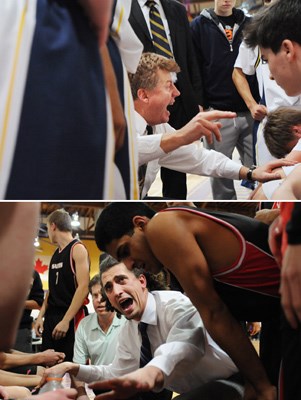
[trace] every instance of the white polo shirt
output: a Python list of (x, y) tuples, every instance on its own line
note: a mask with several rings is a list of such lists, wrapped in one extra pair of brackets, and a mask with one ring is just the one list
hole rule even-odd
[(115, 354), (115, 350), (117, 346), (119, 332), (125, 321), (124, 316), (120, 319), (115, 316), (110, 327), (106, 333), (100, 328), (96, 313), (93, 313), (81, 320), (75, 334), (73, 362), (81, 364), (86, 364), (86, 360), (90, 359), (92, 364), (96, 365), (109, 364), (113, 361)]

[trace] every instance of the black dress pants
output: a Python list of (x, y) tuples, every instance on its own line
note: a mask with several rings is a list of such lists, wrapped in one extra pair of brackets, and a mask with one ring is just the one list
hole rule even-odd
[(186, 200), (187, 195), (186, 174), (181, 172), (176, 171), (161, 167), (162, 192), (164, 198), (179, 200)]

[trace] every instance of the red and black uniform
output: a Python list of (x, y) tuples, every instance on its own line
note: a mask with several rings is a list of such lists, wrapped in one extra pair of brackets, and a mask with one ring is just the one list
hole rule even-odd
[(215, 280), (236, 287), (253, 291), (259, 294), (276, 297), (279, 297), (280, 273), (279, 267), (276, 262), (270, 250), (268, 243), (268, 225), (262, 223), (254, 219), (238, 214), (222, 212), (212, 212), (195, 208), (177, 208), (173, 207), (163, 210), (165, 211), (180, 210), (184, 212), (189, 212), (215, 222), (232, 231), (237, 238), (240, 245), (240, 253), (233, 264), (223, 268), (216, 272), (212, 275)]
[[(240, 253), (234, 263), (214, 273), (213, 277), (215, 289), (236, 319), (240, 321), (262, 321), (261, 340), (261, 358), (267, 370), (269, 377), (275, 385), (278, 381), (278, 373), (280, 361), (280, 341), (280, 299), (279, 295), (280, 275), (280, 269), (271, 253), (268, 242), (268, 234), (269, 226), (261, 222), (243, 215), (232, 213), (211, 211), (185, 207), (172, 207), (160, 211), (165, 212), (176, 210), (183, 212), (188, 212), (215, 222), (232, 231), (235, 235), (240, 244)], [(217, 236), (216, 241), (220, 240)]]
[[(281, 327), (282, 339), (282, 363), (279, 396), (280, 400), (301, 399), (300, 372), (301, 346), (301, 325), (299, 322), (298, 329), (291, 328), (283, 313)], [(301, 203), (287, 202), (283, 202), (280, 207), (283, 226), (282, 247), (282, 254), (284, 254), (288, 244), (293, 245), (301, 244)]]
[(61, 251), (57, 249), (51, 259), (49, 267), (48, 280), (49, 288), (48, 305), (45, 315), (42, 345), (42, 350), (51, 349), (66, 353), (65, 361), (73, 361), (73, 348), (74, 344), (75, 330), (79, 322), (86, 314), (86, 310), (84, 306), (79, 310), (73, 321), (70, 321), (69, 329), (65, 337), (56, 341), (52, 337), (53, 329), (63, 318), (71, 303), (77, 287), (76, 274), (76, 266), (72, 256), (73, 252), (73, 248), (77, 245), (82, 243), (76, 239), (72, 241)]

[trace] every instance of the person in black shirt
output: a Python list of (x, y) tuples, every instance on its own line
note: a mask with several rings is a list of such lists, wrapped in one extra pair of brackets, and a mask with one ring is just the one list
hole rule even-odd
[[(25, 302), (25, 306), (24, 309), (17, 334), (17, 338), (15, 343), (12, 349), (25, 353), (32, 353), (32, 328), (33, 318), (31, 315), (32, 310), (36, 309), (40, 309), (43, 303), (44, 297), (44, 293), (42, 283), (40, 276), (38, 272), (34, 270), (32, 280), (30, 291), (28, 297)], [(17, 367), (11, 368), (10, 367), (9, 371), (17, 373), (28, 373), (35, 374), (37, 370), (36, 365), (25, 365)]]
[(13, 348), (16, 350), (23, 352), (28, 353), (32, 352), (32, 326), (33, 318), (31, 315), (32, 310), (36, 309), (39, 310), (43, 303), (44, 297), (44, 293), (41, 279), (39, 273), (34, 270), (33, 275), (31, 288), (27, 300), (26, 298), (23, 314), (20, 323), (15, 344)]
[[(80, 241), (72, 237), (71, 219), (68, 213), (64, 210), (60, 209), (55, 211), (49, 215), (47, 224), (50, 241), (58, 246), (49, 264), (49, 290), (46, 296), (35, 325), (37, 337), (42, 335), (42, 350), (53, 349), (66, 353), (66, 360), (72, 361), (73, 357), (74, 336), (76, 327), (79, 322), (85, 315), (85, 309), (84, 304), (88, 294), (89, 274), (89, 259), (87, 250)], [(44, 314), (45, 318), (43, 323)]]

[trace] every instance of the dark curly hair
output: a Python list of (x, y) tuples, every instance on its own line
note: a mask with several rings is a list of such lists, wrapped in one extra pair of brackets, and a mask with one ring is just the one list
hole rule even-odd
[(99, 217), (96, 223), (95, 232), (95, 238), (98, 248), (103, 251), (106, 251), (106, 246), (114, 240), (119, 238), (126, 234), (132, 234), (134, 227), (132, 220), (136, 216), (145, 216), (151, 219), (155, 215), (155, 211), (142, 202), (113, 202), (104, 208)]

